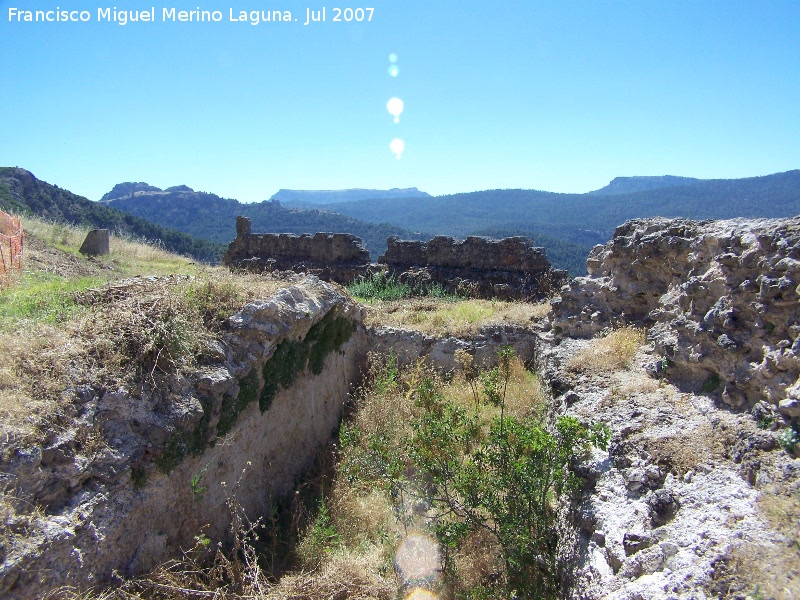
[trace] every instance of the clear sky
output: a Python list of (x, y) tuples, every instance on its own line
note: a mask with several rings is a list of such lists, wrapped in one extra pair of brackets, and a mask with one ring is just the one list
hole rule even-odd
[[(434, 195), (497, 188), (522, 188), (581, 193), (602, 187), (616, 176), (669, 174), (705, 178), (749, 177), (800, 168), (800, 1), (651, 1), (645, 0), (577, 1), (372, 0), (368, 3), (297, 2), (286, 0), (116, 0), (117, 10), (155, 10), (155, 22), (98, 22), (98, 10), (116, 6), (104, 0), (0, 0), (0, 165), (25, 167), (40, 178), (95, 200), (121, 181), (145, 181), (160, 188), (180, 184), (245, 201), (265, 200), (280, 188), (316, 189), (417, 187)], [(8, 18), (14, 11), (56, 10), (88, 10), (89, 22), (17, 22)], [(221, 11), (221, 22), (163, 22), (163, 9)], [(229, 19), (243, 10), (291, 11), (293, 21), (252, 24)], [(342, 22), (334, 22), (337, 8), (373, 8), (371, 22), (343, 21), (363, 13), (341, 11)], [(396, 124), (386, 105), (393, 96), (403, 100), (404, 110)], [(326, 6), (326, 21), (304, 25), (307, 13)], [(395, 137), (406, 142), (400, 160), (389, 149)]]

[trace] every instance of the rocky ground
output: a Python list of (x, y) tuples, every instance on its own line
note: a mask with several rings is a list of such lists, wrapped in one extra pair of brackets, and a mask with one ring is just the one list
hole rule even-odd
[[(550, 331), (555, 344), (549, 352), (548, 373), (562, 410), (582, 418), (603, 419), (614, 433), (608, 453), (598, 453), (583, 469), (592, 485), (579, 509), (579, 557), (573, 590), (575, 598), (797, 598), (800, 594), (800, 461), (795, 456), (800, 366), (800, 219), (697, 222), (682, 220), (652, 219), (631, 221), (619, 227), (610, 243), (595, 248), (588, 259), (589, 275), (572, 281), (555, 301)], [(649, 341), (629, 368), (615, 371), (594, 368), (580, 347), (597, 343), (580, 340), (626, 326), (642, 328)]]
[(647, 374), (646, 367), (653, 358), (653, 344), (642, 348), (630, 368), (611, 372), (583, 368), (573, 360), (577, 352), (592, 342), (566, 339), (546, 352), (548, 376), (560, 393), (555, 399), (558, 410), (587, 421), (602, 420), (611, 427), (612, 437), (608, 452), (597, 451), (580, 469), (590, 484), (575, 516), (579, 531), (572, 595), (575, 599), (726, 598), (796, 598), (800, 592), (800, 559), (796, 526), (791, 521), (800, 515), (800, 461), (779, 448), (776, 431), (759, 428), (755, 415), (732, 411), (709, 396), (683, 392), (670, 383)]

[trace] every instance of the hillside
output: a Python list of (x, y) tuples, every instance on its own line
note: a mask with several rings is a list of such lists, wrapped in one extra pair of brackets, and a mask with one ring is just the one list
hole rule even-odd
[(689, 185), (702, 181), (698, 179), (694, 178), (667, 175), (663, 176), (646, 176), (624, 177), (617, 177), (611, 181), (608, 185), (596, 191), (590, 192), (590, 194), (602, 196), (623, 194), (649, 190)]
[(146, 220), (97, 203), (40, 180), (24, 169), (5, 167), (0, 169), (0, 210), (31, 215), (66, 224), (92, 228), (106, 228), (116, 233), (157, 243), (169, 251), (190, 256), (201, 261), (217, 261), (225, 249), (220, 244), (194, 238), (186, 234), (154, 224)]
[[(145, 183), (122, 183), (104, 196), (103, 202), (112, 207), (200, 238), (226, 243), (235, 238), (235, 216), (248, 216), (251, 220), (254, 233), (313, 233), (321, 231), (336, 233), (352, 233), (364, 241), (373, 261), (386, 250), (386, 239), (391, 236), (398, 236), (404, 239), (427, 239), (437, 234), (461, 236), (478, 235), (499, 238), (519, 235), (532, 236), (536, 243), (544, 247), (555, 268), (568, 270), (573, 276), (585, 273), (585, 259), (590, 249), (590, 244), (577, 244), (554, 235), (550, 235), (522, 227), (516, 222), (487, 225), (488, 216), (484, 215), (474, 220), (472, 229), (452, 231), (449, 225), (454, 215), (440, 216), (434, 221), (419, 220), (416, 228), (405, 228), (383, 223), (379, 220), (370, 222), (334, 212), (329, 208), (340, 204), (327, 204), (324, 208), (292, 208), (284, 206), (277, 196), (297, 200), (304, 192), (284, 190), (273, 196), (273, 200), (250, 205), (204, 192), (196, 192), (185, 186), (161, 190)], [(340, 192), (309, 192), (313, 194), (348, 194), (352, 192), (373, 192), (369, 190), (345, 190)], [(364, 201), (393, 203), (409, 201), (398, 198)], [(389, 191), (409, 192), (415, 188)], [(437, 198), (427, 196), (428, 201), (437, 202)]]
[[(607, 242), (618, 224), (630, 219), (656, 216), (722, 219), (738, 217), (769, 218), (788, 217), (800, 213), (800, 169), (766, 176), (731, 180), (701, 180), (691, 183), (685, 181), (680, 185), (619, 194), (614, 193), (596, 194), (561, 194), (532, 190), (492, 190), (427, 198), (361, 201), (328, 205), (330, 210), (369, 222), (388, 222), (411, 230), (430, 229), (430, 223), (437, 223), (437, 233), (463, 237), (479, 230), (507, 228), (512, 227), (525, 230), (535, 238), (542, 233), (564, 240), (588, 246)], [(651, 177), (649, 181), (646, 185), (656, 184)], [(612, 183), (608, 188), (619, 188)]]
[(298, 206), (305, 206), (322, 205), (341, 202), (376, 199), (384, 199), (418, 197), (430, 197), (430, 195), (415, 188), (393, 188), (389, 190), (359, 189), (333, 190), (299, 190), (281, 189), (269, 199), (278, 200), (283, 203)]
[[(429, 236), (414, 234), (400, 227), (378, 223), (369, 223), (325, 210), (289, 208), (282, 206), (280, 201), (266, 201), (250, 204), (204, 192), (196, 192), (185, 186), (180, 186), (163, 190), (144, 189), (147, 184), (118, 184), (114, 190), (129, 190), (124, 186), (140, 186), (123, 197), (115, 197), (106, 201), (107, 205), (116, 209), (191, 235), (225, 245), (236, 237), (235, 220), (238, 215), (251, 218), (254, 233), (292, 233), (297, 234), (323, 232), (354, 234), (362, 239), (374, 260), (386, 249), (386, 238), (395, 235), (408, 239), (424, 239)], [(105, 198), (116, 193), (112, 190)]]

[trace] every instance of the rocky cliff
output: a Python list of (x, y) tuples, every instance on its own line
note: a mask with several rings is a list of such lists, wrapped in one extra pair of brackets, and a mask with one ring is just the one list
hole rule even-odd
[[(602, 418), (613, 432), (608, 453), (598, 452), (579, 468), (589, 485), (573, 516), (577, 530), (571, 576), (572, 597), (581, 599), (704, 598), (795, 598), (800, 591), (800, 556), (797, 551), (800, 481), (800, 461), (796, 458), (800, 332), (800, 218), (775, 220), (695, 221), (658, 219), (629, 221), (618, 228), (609, 244), (595, 247), (587, 261), (589, 276), (574, 279), (554, 301), (550, 327), (555, 344), (547, 352), (547, 374), (561, 411), (581, 419)], [(609, 371), (595, 366), (615, 351), (598, 343), (624, 325), (645, 331), (649, 343), (640, 349), (628, 368)]]

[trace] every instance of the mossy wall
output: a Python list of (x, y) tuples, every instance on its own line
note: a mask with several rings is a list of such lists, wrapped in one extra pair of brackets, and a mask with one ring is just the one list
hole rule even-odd
[(201, 399), (203, 415), (198, 424), (190, 431), (176, 431), (167, 439), (162, 454), (155, 462), (158, 469), (168, 474), (188, 456), (199, 456), (214, 445), (216, 439), (230, 432), (240, 415), (257, 398), (262, 414), (269, 409), (276, 394), (282, 389), (290, 389), (299, 375), (307, 369), (314, 375), (321, 375), (326, 357), (347, 342), (355, 330), (355, 323), (331, 310), (299, 341), (285, 339), (278, 344), (272, 356), (260, 367), (253, 367), (239, 382), (239, 391), (236, 395), (228, 394), (223, 397), (216, 426), (212, 429), (213, 415), (217, 408), (211, 401)]

